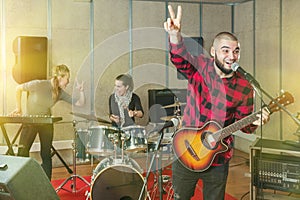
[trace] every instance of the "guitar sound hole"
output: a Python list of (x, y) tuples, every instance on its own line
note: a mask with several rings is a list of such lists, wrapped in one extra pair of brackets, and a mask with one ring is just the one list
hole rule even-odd
[(201, 134), (201, 139), (204, 146), (208, 149), (213, 150), (217, 148), (218, 144), (214, 139), (212, 135), (212, 132), (208, 131), (204, 131), (202, 135)]

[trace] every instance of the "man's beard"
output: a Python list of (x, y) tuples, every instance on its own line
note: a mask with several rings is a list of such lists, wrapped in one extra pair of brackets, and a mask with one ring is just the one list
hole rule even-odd
[(225, 74), (228, 75), (232, 73), (234, 71), (231, 69), (227, 69), (223, 66), (225, 65), (221, 63), (218, 58), (216, 52), (215, 54), (215, 63), (219, 70)]

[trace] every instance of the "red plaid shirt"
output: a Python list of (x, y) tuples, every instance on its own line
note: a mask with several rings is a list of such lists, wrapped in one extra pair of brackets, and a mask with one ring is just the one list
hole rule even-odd
[[(214, 67), (214, 63), (212, 58), (208, 58), (203, 55), (195, 57), (188, 53), (183, 43), (177, 44), (179, 45), (170, 44), (170, 50), (171, 60), (178, 70), (186, 75), (188, 80), (187, 95), (187, 103), (184, 111), (183, 120), (183, 126), (201, 127), (208, 121), (216, 121), (221, 127), (225, 127), (247, 116), (253, 112), (254, 108), (254, 92), (253, 88), (250, 84), (241, 74), (236, 72), (232, 78), (220, 78), (217, 74)], [(232, 157), (233, 137), (232, 135), (222, 140), (230, 148), (226, 152), (218, 154), (211, 165), (215, 166), (226, 163)], [(241, 129), (243, 132), (250, 133), (258, 127), (252, 124)]]

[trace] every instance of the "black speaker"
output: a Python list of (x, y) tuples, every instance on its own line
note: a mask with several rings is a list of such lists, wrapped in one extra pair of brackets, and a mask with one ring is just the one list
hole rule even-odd
[(47, 39), (48, 38), (44, 37), (19, 36), (13, 41), (13, 51), (15, 55), (15, 64), (12, 70), (12, 75), (16, 82), (20, 84), (31, 80), (38, 79), (47, 79)]
[(40, 165), (34, 159), (26, 157), (18, 157), (14, 156), (0, 155), (0, 200), (39, 200), (43, 199), (48, 200), (60, 200), (49, 180), (47, 176)]
[(180, 107), (181, 114), (183, 114), (183, 109), (184, 111), (185, 106), (187, 91), (186, 89), (150, 89), (152, 90), (148, 90), (149, 113), (150, 120), (148, 121), (155, 123), (160, 123), (165, 122), (160, 118), (167, 116), (173, 116), (176, 108), (174, 107), (166, 108), (162, 108), (165, 106), (170, 105), (175, 103), (175, 100), (177, 100), (181, 103), (184, 103)]

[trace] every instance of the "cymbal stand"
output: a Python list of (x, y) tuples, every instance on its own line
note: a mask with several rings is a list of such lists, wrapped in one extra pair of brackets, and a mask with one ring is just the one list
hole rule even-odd
[[(163, 185), (164, 181), (163, 180), (163, 174), (162, 157), (162, 151), (160, 150), (159, 149), (156, 155), (157, 155), (156, 162), (157, 160), (156, 168), (152, 170), (155, 170), (154, 177), (153, 185), (151, 191), (152, 189), (152, 193), (151, 195), (152, 199), (157, 199), (155, 198), (159, 195), (160, 199), (162, 199), (164, 193), (165, 195), (166, 191)], [(159, 192), (159, 194), (158, 195), (157, 193), (157, 189)]]
[(176, 106), (174, 108), (174, 116), (178, 116), (176, 117), (181, 116), (181, 106), (179, 101), (177, 97), (174, 97), (174, 101)]
[[(72, 147), (73, 145), (73, 175), (72, 175), (68, 178), (57, 188), (56, 187), (56, 192), (60, 192), (58, 191), (61, 190), (61, 189), (69, 192), (75, 193), (80, 191), (84, 189), (85, 187), (83, 187), (78, 190), (77, 191), (76, 184), (76, 179), (78, 178), (83, 181), (86, 185), (86, 187), (88, 187), (90, 186), (90, 183), (82, 177), (76, 174), (76, 140), (77, 134), (76, 123), (77, 123), (74, 119), (72, 123), (73, 125), (74, 133), (74, 137)], [(68, 181), (72, 181), (71, 188), (72, 190), (65, 189), (64, 187)]]

